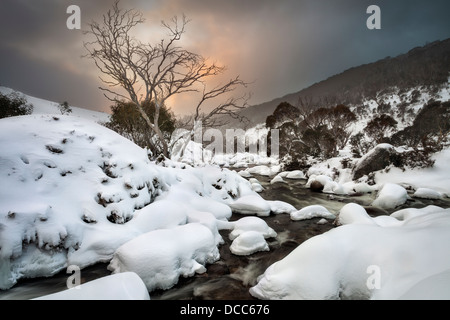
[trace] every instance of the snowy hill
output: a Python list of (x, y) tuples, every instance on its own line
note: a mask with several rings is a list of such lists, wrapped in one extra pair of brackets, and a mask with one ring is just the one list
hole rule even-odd
[[(0, 93), (8, 95), (14, 92), (18, 93), (20, 96), (24, 96), (28, 102), (33, 105), (33, 114), (49, 114), (62, 115), (58, 108), (58, 103), (38, 98), (24, 94), (18, 91), (14, 90), (10, 88), (0, 86)], [(107, 122), (109, 119), (109, 114), (102, 112), (94, 111), (78, 107), (71, 106), (72, 111), (71, 115), (85, 119), (89, 119), (96, 122)]]

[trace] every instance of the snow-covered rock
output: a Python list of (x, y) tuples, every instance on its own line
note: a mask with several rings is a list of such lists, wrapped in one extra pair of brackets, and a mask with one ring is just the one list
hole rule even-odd
[(378, 193), (377, 198), (373, 201), (372, 205), (384, 209), (393, 209), (405, 203), (408, 197), (406, 189), (396, 184), (390, 183), (385, 183), (381, 189)]
[(281, 183), (285, 182), (281, 176), (279, 175), (275, 176), (270, 182), (272, 184), (279, 183)]
[(249, 255), (261, 251), (269, 251), (270, 249), (264, 237), (260, 232), (254, 231), (245, 231), (235, 238), (230, 246), (230, 250), (233, 254), (242, 256), (245, 255)]
[(269, 216), (271, 211), (270, 205), (263, 198), (258, 195), (246, 195), (229, 204), (232, 210), (237, 213), (244, 214), (254, 214), (258, 216)]
[(271, 212), (275, 214), (281, 214), (285, 213), (289, 214), (297, 210), (294, 206), (286, 202), (277, 200), (266, 200), (266, 201), (269, 205), (271, 209)]
[(302, 208), (301, 210), (300, 210), (293, 212), (290, 213), (290, 215), (291, 219), (295, 221), (315, 218), (319, 217), (327, 219), (331, 219), (335, 220), (336, 216), (330, 212), (324, 207), (320, 205), (313, 205)]
[(258, 217), (245, 217), (231, 223), (233, 224), (233, 230), (231, 231), (229, 236), (230, 240), (233, 240), (243, 233), (249, 231), (254, 231), (259, 233), (265, 238), (269, 238), (276, 237), (277, 233), (270, 227), (267, 224), (264, 220)]
[(375, 171), (381, 170), (388, 166), (393, 162), (393, 158), (397, 153), (395, 149), (392, 145), (384, 143), (386, 144), (380, 144), (376, 146), (360, 159), (356, 165), (353, 171), (353, 179), (355, 180), (360, 178), (363, 176)]
[(436, 200), (438, 199), (442, 199), (443, 195), (439, 192), (429, 188), (419, 188), (414, 192), (413, 197), (417, 198), (428, 199)]
[(301, 170), (296, 170), (288, 172), (285, 178), (290, 179), (304, 179), (306, 178), (304, 174)]
[(156, 289), (166, 289), (170, 288), (176, 284), (180, 276), (186, 277), (194, 275), (196, 273), (203, 273), (207, 270), (205, 266), (218, 260), (220, 256), (216, 243), (216, 239), (210, 229), (199, 223), (192, 223), (174, 228), (157, 230), (146, 233), (134, 238), (117, 249), (108, 267), (113, 273), (128, 272), (135, 272), (144, 282), (147, 288), (150, 292)]

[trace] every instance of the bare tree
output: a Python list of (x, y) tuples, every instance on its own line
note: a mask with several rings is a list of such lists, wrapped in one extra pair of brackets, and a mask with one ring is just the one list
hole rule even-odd
[[(213, 115), (226, 114), (236, 114), (236, 110), (242, 108), (238, 103), (241, 99), (230, 98), (227, 102), (220, 105), (207, 114), (201, 114), (200, 110), (204, 102), (230, 92), (238, 87), (247, 85), (237, 77), (224, 85), (207, 91), (205, 82), (208, 77), (220, 75), (225, 72), (225, 67), (209, 62), (202, 56), (184, 49), (177, 45), (185, 32), (188, 21), (184, 15), (181, 20), (175, 17), (168, 23), (163, 21), (161, 26), (168, 31), (168, 38), (155, 43), (143, 43), (131, 35), (134, 28), (145, 21), (142, 13), (134, 9), (128, 10), (121, 9), (117, 0), (109, 11), (104, 15), (101, 23), (95, 22), (89, 23), (89, 30), (84, 33), (90, 35), (92, 40), (84, 44), (87, 51), (86, 56), (94, 61), (96, 66), (104, 76), (100, 78), (107, 87), (99, 87), (108, 99), (116, 102), (125, 99), (133, 103), (151, 130), (161, 142), (164, 156), (169, 156), (168, 143), (165, 139), (159, 125), (159, 117), (161, 108), (169, 98), (175, 95), (188, 92), (199, 92), (199, 85), (204, 87), (201, 100), (196, 108), (196, 117), (210, 120)], [(143, 105), (146, 101), (152, 101), (156, 106), (152, 121), (144, 110)]]

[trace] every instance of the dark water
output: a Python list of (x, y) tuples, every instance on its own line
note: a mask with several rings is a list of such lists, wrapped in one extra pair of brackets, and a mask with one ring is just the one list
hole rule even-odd
[[(225, 243), (219, 247), (221, 259), (215, 263), (207, 266), (206, 273), (187, 278), (180, 278), (178, 284), (168, 290), (158, 290), (150, 293), (151, 300), (250, 300), (254, 299), (249, 293), (249, 288), (256, 284), (257, 277), (263, 273), (269, 265), (282, 259), (292, 251), (305, 240), (334, 228), (333, 221), (329, 221), (325, 224), (317, 224), (320, 218), (293, 222), (288, 214), (280, 214), (261, 218), (278, 233), (278, 237), (267, 240), (271, 251), (260, 252), (247, 256), (237, 256), (231, 253), (229, 249), (231, 242), (228, 237), (230, 230), (222, 230), (221, 234)], [(317, 204), (322, 205), (332, 212), (336, 213), (347, 203), (353, 202), (364, 206), (370, 215), (374, 216), (391, 213), (377, 208), (369, 207), (375, 195), (349, 196), (338, 196), (312, 192), (304, 187), (306, 180), (290, 180), (286, 183), (270, 184), (270, 178), (261, 176), (255, 176), (266, 189), (260, 195), (267, 200), (279, 200), (287, 202), (299, 209), (309, 205)], [(70, 274), (63, 272), (50, 278), (30, 279), (21, 281), (9, 291), (0, 291), (0, 300), (30, 299), (67, 289), (66, 282)], [(107, 264), (101, 263), (81, 270), (81, 284), (110, 274), (107, 268)], [(415, 207), (419, 208), (431, 204), (437, 205), (445, 208), (450, 207), (450, 199), (440, 200), (441, 201), (421, 200), (410, 200), (402, 207)], [(230, 220), (239, 220), (243, 215), (234, 214)]]

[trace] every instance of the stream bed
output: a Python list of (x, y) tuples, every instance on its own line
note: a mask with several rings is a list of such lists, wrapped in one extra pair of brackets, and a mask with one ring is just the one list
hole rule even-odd
[[(220, 255), (220, 260), (211, 265), (207, 265), (207, 272), (187, 278), (180, 278), (177, 284), (171, 289), (151, 291), (150, 296), (152, 300), (251, 300), (255, 299), (249, 294), (249, 288), (256, 284), (257, 279), (271, 264), (282, 259), (302, 243), (312, 237), (326, 232), (335, 227), (331, 220), (324, 224), (317, 224), (320, 218), (298, 221), (291, 221), (289, 214), (273, 214), (268, 217), (262, 217), (269, 226), (277, 232), (277, 238), (266, 239), (271, 251), (258, 252), (248, 256), (239, 256), (232, 254), (229, 248), (231, 244), (229, 237), (230, 230), (224, 230), (220, 231), (225, 243), (219, 247)], [(327, 208), (330, 212), (337, 213), (347, 203), (353, 202), (364, 206), (370, 215), (374, 216), (392, 213), (370, 206), (375, 196), (370, 194), (350, 196), (341, 196), (312, 192), (305, 186), (306, 180), (288, 180), (270, 185), (270, 178), (263, 176), (255, 176), (260, 182), (264, 189), (260, 194), (265, 200), (281, 200), (289, 203), (298, 209), (311, 205), (321, 205)], [(26, 279), (22, 280), (8, 291), (0, 291), (0, 300), (21, 300), (30, 299), (67, 289), (66, 282), (70, 275), (64, 271), (50, 278)], [(81, 284), (111, 274), (107, 269), (108, 263), (100, 263), (81, 270)], [(450, 207), (450, 198), (442, 200), (408, 200), (406, 204), (394, 210), (396, 211), (404, 207), (422, 207), (432, 204), (446, 208)], [(230, 221), (238, 220), (245, 215), (233, 214)]]

